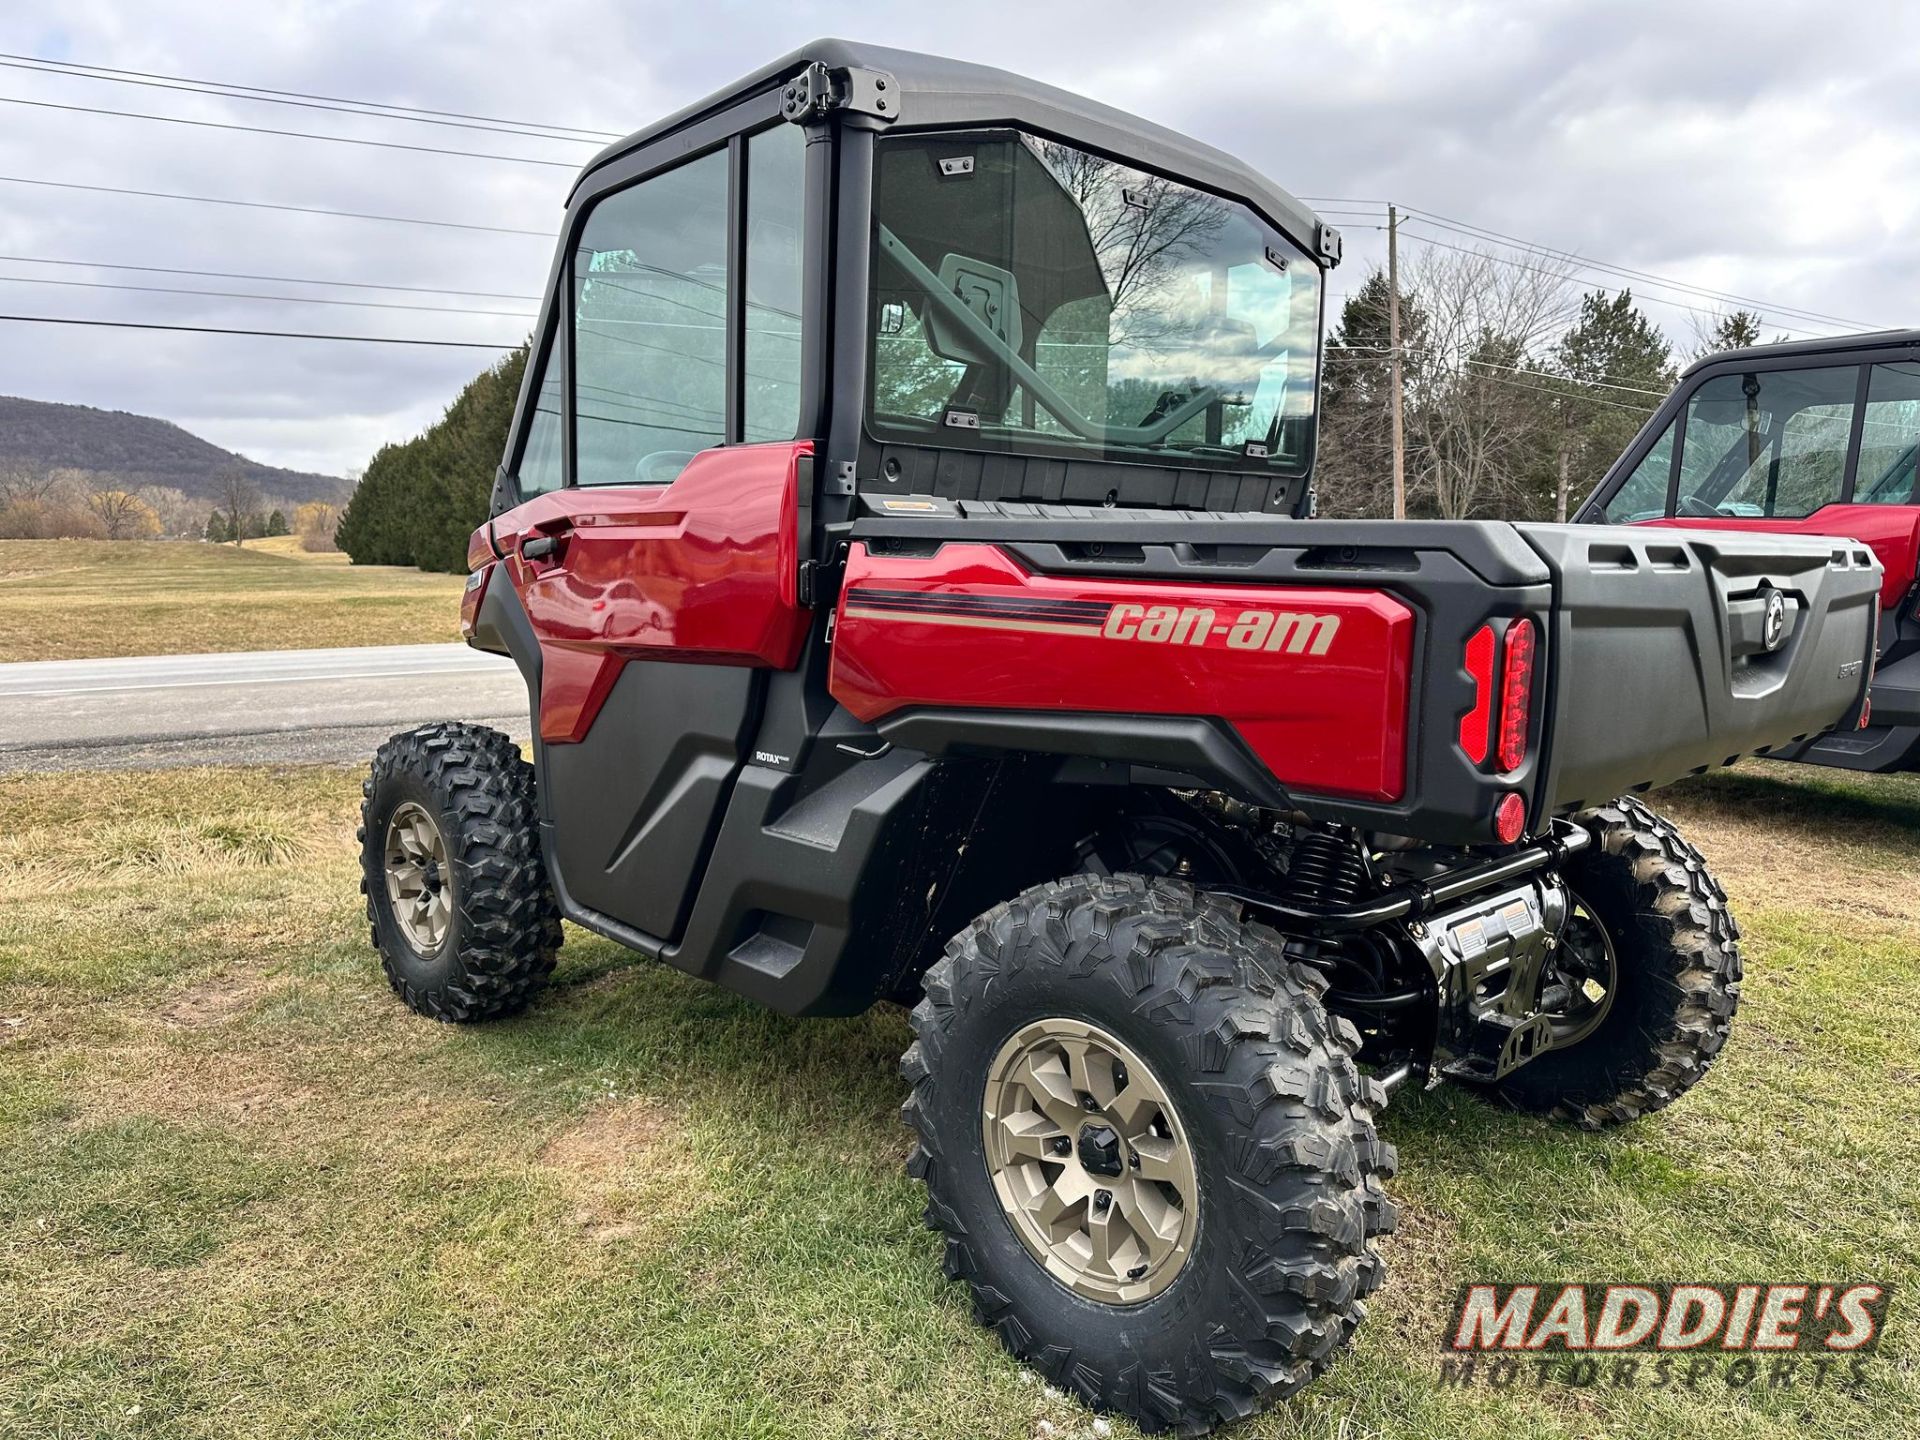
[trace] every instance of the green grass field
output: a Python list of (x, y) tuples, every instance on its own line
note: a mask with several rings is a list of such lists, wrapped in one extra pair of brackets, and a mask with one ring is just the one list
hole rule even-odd
[(285, 536), (237, 547), (193, 542), (0, 541), (0, 661), (416, 643), (456, 640), (461, 578), (393, 567), (351, 567), (342, 554), (307, 555)]
[[(555, 985), (523, 1019), (465, 1031), (414, 1019), (389, 993), (367, 944), (351, 847), (358, 776), (337, 768), (0, 777), (0, 1241), (0, 1432), (13, 1440), (92, 1435), (290, 1437), (1091, 1436), (1093, 1417), (1031, 1379), (970, 1321), (902, 1171), (899, 1011), (845, 1021), (791, 1022), (572, 932)], [(1230, 1434), (1252, 1437), (1890, 1436), (1920, 1434), (1920, 1328), (1911, 1305), (1920, 1276), (1920, 885), (1920, 785), (1751, 766), (1663, 798), (1725, 871), (1745, 931), (1748, 981), (1732, 1044), (1707, 1082), (1673, 1109), (1605, 1137), (1570, 1133), (1448, 1091), (1396, 1100), (1383, 1125), (1402, 1155), (1403, 1229), (1387, 1245), (1390, 1279), (1353, 1351), (1303, 1397)], [(1866, 1391), (1566, 1388), (1440, 1389), (1437, 1339), (1455, 1287), (1478, 1280), (1880, 1279), (1896, 1286), (1888, 1336)]]

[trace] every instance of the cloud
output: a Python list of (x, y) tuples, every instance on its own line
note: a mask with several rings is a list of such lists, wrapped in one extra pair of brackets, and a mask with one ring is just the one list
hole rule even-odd
[[(876, 5), (639, 4), (629, 0), (560, 0), (542, 7), (302, 0), (240, 10), (217, 0), (175, 0), (162, 23), (130, 0), (18, 0), (0, 16), (0, 49), (21, 54), (614, 131), (638, 128), (826, 30), (993, 63), (1097, 96), (1240, 154), (1296, 193), (1400, 202), (1640, 269), (1874, 326), (1906, 322), (1919, 124), (1904, 103), (1920, 79), (1920, 10), (1882, 0), (1842, 8), (1549, 0), (1523, 6), (1402, 0), (1293, 0), (1288, 4), (1041, 6), (982, 0), (959, 29), (945, 12)], [(268, 462), (343, 473), (434, 417), (487, 352), (0, 325), (0, 392), (160, 414)], [(549, 230), (559, 221), (570, 169), (209, 130), (0, 104), (0, 174)], [(531, 295), (546, 283), (550, 240), (0, 184), (0, 254)], [(530, 302), (145, 275), (0, 261), (0, 275), (278, 293), (435, 306), (442, 314), (0, 282), (0, 312), (516, 343), (528, 320), (452, 310), (531, 310)], [(581, 163), (596, 146), (352, 117), (0, 68), (0, 95)], [(1641, 284), (1651, 314), (1685, 344), (1699, 300)], [(1381, 253), (1381, 235), (1354, 216), (1337, 296)]]

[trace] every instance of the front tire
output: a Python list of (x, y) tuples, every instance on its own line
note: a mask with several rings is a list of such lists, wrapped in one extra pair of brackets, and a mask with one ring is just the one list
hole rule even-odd
[(429, 725), (394, 736), (379, 748), (363, 787), (361, 841), (362, 883), (373, 940), (392, 988), (415, 1012), (446, 1022), (480, 1021), (522, 1009), (552, 970), (562, 937), (559, 915), (540, 853), (533, 772), (509, 737), (485, 727), (450, 722)]
[(1287, 960), (1279, 935), (1241, 922), (1235, 906), (1177, 882), (1083, 875), (1037, 887), (975, 920), (927, 973), (902, 1071), (913, 1087), (903, 1112), (917, 1139), (908, 1169), (928, 1187), (927, 1224), (946, 1235), (945, 1273), (970, 1285), (975, 1313), (1016, 1355), (1094, 1408), (1123, 1412), (1147, 1429), (1198, 1433), (1291, 1394), (1324, 1368), (1351, 1335), (1385, 1272), (1370, 1239), (1393, 1229), (1396, 1211), (1381, 1189), (1396, 1161), (1371, 1120), (1384, 1095), (1354, 1067), (1357, 1032), (1320, 1005), (1324, 980)]
[(1551, 1049), (1498, 1082), (1497, 1095), (1516, 1107), (1593, 1129), (1624, 1123), (1670, 1104), (1702, 1079), (1726, 1042), (1738, 1003), (1742, 970), (1737, 931), (1724, 892), (1701, 856), (1672, 825), (1636, 799), (1624, 798), (1577, 817), (1593, 832), (1595, 843), (1567, 865), (1566, 881), (1600, 928), (1613, 975), (1605, 1013), (1565, 1049)]

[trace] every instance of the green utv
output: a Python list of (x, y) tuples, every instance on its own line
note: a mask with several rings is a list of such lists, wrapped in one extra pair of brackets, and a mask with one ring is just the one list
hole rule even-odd
[(479, 726), (435, 724), (390, 740), (366, 785), (363, 865), (374, 938), (396, 991), (427, 1016), (478, 1021), (522, 1007), (553, 966), (563, 919), (793, 1015), (848, 1015), (885, 1000), (913, 1007), (905, 1113), (947, 1270), (1014, 1354), (1092, 1406), (1190, 1434), (1290, 1395), (1335, 1359), (1380, 1283), (1395, 1158), (1374, 1117), (1397, 1087), (1454, 1080), (1513, 1105), (1597, 1127), (1661, 1108), (1699, 1080), (1725, 1042), (1740, 988), (1737, 930), (1700, 855), (1629, 793), (1855, 722), (1865, 697), (1880, 573), (1870, 551), (1846, 541), (1627, 527), (1309, 520), (1325, 277), (1341, 241), (1293, 198), (1227, 155), (1099, 104), (984, 67), (824, 40), (605, 150), (574, 184), (490, 518), (473, 537), (463, 622), (471, 644), (513, 657), (529, 684), (534, 760)]

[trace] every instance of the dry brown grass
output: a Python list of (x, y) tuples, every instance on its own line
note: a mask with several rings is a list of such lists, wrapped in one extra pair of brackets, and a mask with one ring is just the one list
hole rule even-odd
[[(0, 1435), (35, 1440), (71, 1435), (423, 1437), (1090, 1437), (1092, 1417), (1027, 1375), (968, 1321), (965, 1297), (939, 1279), (939, 1244), (919, 1225), (920, 1193), (900, 1176), (899, 1015), (789, 1022), (575, 932), (551, 988), (525, 1018), (473, 1029), (428, 1024), (394, 1001), (366, 943), (352, 842), (358, 775), (338, 768), (0, 778)], [(1920, 803), (1899, 784), (1860, 784), (1823, 799), (1802, 771), (1737, 772), (1657, 799), (1710, 848), (1747, 927), (1748, 984), (1734, 1041), (1706, 1084), (1669, 1112), (1604, 1138), (1572, 1134), (1449, 1091), (1397, 1098), (1383, 1128), (1402, 1151), (1401, 1230), (1384, 1246), (1391, 1274), (1353, 1351), (1304, 1396), (1233, 1434), (1256, 1440), (1443, 1434), (1476, 1440), (1668, 1434), (1786, 1440), (1916, 1432), (1920, 1349), (1896, 1317), (1877, 1388), (1868, 1395), (1438, 1388), (1438, 1333), (1464, 1280), (1860, 1276), (1920, 1284), (1920, 1144), (1903, 1118), (1920, 1042), (1911, 994), (1920, 972), (1904, 901), (1856, 914), (1856, 900), (1912, 875)], [(87, 834), (123, 837), (91, 854)]]
[(456, 640), (461, 578), (392, 567), (360, 567), (278, 546), (278, 538), (237, 547), (187, 542), (0, 541), (0, 662), (152, 654), (311, 648)]

